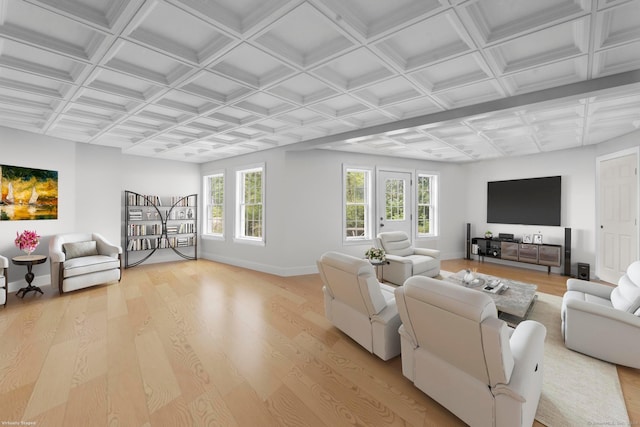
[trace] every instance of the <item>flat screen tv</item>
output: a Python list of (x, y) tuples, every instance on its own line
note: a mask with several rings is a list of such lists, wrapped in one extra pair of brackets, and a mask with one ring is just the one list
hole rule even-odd
[(487, 187), (487, 223), (557, 226), (561, 226), (561, 176), (546, 177), (488, 182)]

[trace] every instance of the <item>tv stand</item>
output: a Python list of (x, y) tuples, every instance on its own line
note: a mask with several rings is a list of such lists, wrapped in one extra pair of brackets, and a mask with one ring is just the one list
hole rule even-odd
[(471, 253), (478, 256), (483, 263), (485, 257), (513, 261), (539, 265), (546, 266), (550, 275), (551, 267), (560, 267), (562, 260), (562, 245), (522, 243), (516, 240), (507, 240), (480, 238), (472, 238), (472, 248)]

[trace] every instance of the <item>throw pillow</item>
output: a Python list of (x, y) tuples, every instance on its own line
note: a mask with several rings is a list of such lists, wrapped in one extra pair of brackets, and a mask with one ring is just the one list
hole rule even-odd
[(87, 256), (98, 255), (98, 253), (96, 245), (96, 241), (86, 241), (82, 242), (64, 243), (63, 246), (63, 250), (66, 255), (66, 259), (70, 259), (74, 258)]

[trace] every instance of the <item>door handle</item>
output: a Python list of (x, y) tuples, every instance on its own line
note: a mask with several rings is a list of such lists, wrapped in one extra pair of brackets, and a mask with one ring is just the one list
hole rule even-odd
[(381, 222), (380, 227), (384, 227), (384, 223), (383, 225)]

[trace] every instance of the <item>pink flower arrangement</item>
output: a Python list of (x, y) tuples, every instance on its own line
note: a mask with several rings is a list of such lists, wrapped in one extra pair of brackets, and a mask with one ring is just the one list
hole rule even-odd
[(34, 231), (28, 231), (26, 230), (19, 234), (16, 232), (17, 236), (15, 240), (15, 244), (19, 249), (24, 251), (29, 254), (34, 251), (37, 247), (39, 243), (39, 239), (41, 236)]

